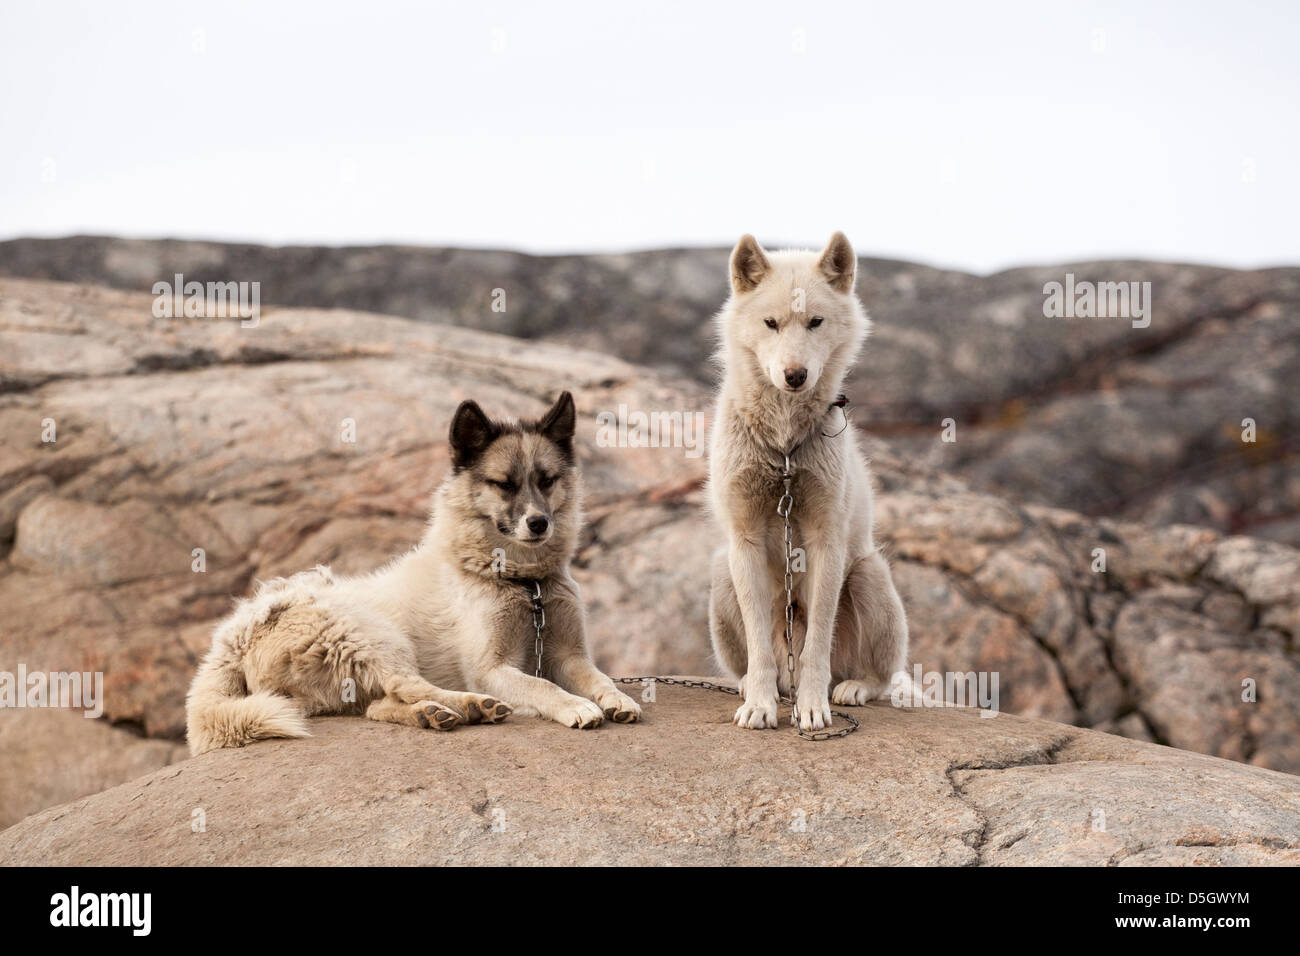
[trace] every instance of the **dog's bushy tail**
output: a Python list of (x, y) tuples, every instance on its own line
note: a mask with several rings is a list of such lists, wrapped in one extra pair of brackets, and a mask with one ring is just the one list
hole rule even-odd
[(242, 671), (236, 663), (217, 659), (215, 652), (201, 666), (187, 697), (187, 737), (192, 756), (226, 747), (241, 747), (255, 740), (274, 738), (293, 738), (310, 736), (301, 708), (290, 698), (264, 690), (249, 695)]

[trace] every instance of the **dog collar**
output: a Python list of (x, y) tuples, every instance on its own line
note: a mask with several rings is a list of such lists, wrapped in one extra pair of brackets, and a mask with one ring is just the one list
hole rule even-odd
[(534, 632), (535, 677), (541, 678), (542, 672), (544, 641), (543, 632), (546, 622), (545, 609), (543, 604), (541, 583), (539, 579), (501, 576), (502, 579), (522, 587), (530, 602)]
[[(827, 406), (827, 415), (835, 408), (840, 409), (843, 417), (843, 422), (839, 430), (832, 433), (821, 432), (822, 437), (833, 438), (843, 433), (848, 425), (847, 408), (851, 403), (847, 396), (841, 393)], [(790, 463), (791, 458), (800, 447), (811, 437), (811, 432), (788, 449), (789, 450), (782, 453), (783, 462), (776, 466), (784, 473), (792, 473)]]

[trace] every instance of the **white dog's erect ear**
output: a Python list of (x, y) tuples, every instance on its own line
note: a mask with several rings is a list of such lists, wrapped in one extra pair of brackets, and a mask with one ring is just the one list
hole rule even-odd
[(833, 289), (841, 293), (851, 292), (855, 281), (856, 259), (852, 246), (842, 232), (836, 230), (818, 260), (818, 267)]
[(730, 271), (732, 287), (736, 293), (745, 293), (755, 288), (770, 270), (771, 266), (762, 248), (752, 235), (746, 234), (739, 241), (733, 251), (730, 260)]

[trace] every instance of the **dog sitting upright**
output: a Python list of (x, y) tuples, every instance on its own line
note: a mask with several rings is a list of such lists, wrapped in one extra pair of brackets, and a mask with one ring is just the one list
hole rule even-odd
[[(575, 405), (566, 391), (539, 422), (491, 422), (474, 402), (463, 402), (450, 425), (452, 471), (435, 493), (429, 528), (416, 549), (370, 575), (336, 579), (326, 567), (265, 583), (216, 627), (212, 648), (199, 669), (187, 698), (187, 734), (193, 754), (267, 738), (307, 736), (306, 715), (361, 714), (376, 720), (448, 731), (462, 722), (498, 722), (511, 713), (541, 716), (574, 728), (596, 727), (605, 716), (622, 723), (639, 719), (640, 707), (592, 664), (585, 645), (585, 613), (569, 568), (581, 523), (581, 484), (574, 457)], [(535, 585), (540, 586), (545, 618), (542, 678), (535, 676), (533, 598)]]
[(814, 731), (831, 725), (830, 703), (857, 705), (888, 694), (894, 675), (906, 666), (908, 635), (905, 614), (886, 563), (873, 542), (873, 503), (870, 475), (853, 430), (831, 407), (871, 325), (854, 292), (856, 258), (847, 238), (836, 232), (822, 253), (786, 251), (768, 255), (749, 234), (736, 245), (730, 260), (732, 294), (718, 316), (724, 377), (716, 412), (710, 452), (710, 501), (728, 543), (714, 555), (709, 626), (716, 656), (739, 680), (744, 700), (733, 721), (746, 728), (776, 727), (778, 694), (791, 691), (786, 644), (786, 550), (784, 520), (778, 513), (786, 455), (792, 468), (792, 547), (803, 549), (804, 569), (793, 556), (795, 700), (801, 730)]

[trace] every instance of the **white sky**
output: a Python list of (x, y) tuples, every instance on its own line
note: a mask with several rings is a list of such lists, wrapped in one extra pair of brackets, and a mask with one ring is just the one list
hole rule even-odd
[(1300, 3), (1019, 3), (707, 2), (477, 3), (84, 3), (5, 0), (0, 10), (0, 237), (83, 233), (320, 244), (391, 242), (503, 247), (539, 252), (620, 250), (687, 245), (728, 245), (748, 230), (769, 246), (821, 244), (835, 228), (846, 230), (859, 252), (985, 271), (1023, 263), (1117, 256), (1200, 261), (1246, 266), (1300, 262)]

